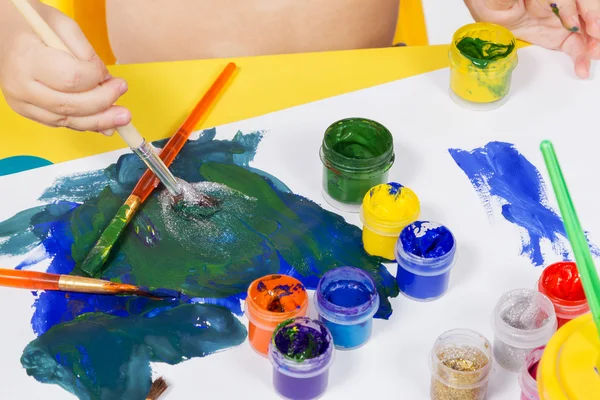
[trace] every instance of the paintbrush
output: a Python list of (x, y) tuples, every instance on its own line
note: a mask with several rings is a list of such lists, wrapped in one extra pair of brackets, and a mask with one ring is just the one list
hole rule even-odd
[[(87, 276), (93, 277), (99, 275), (105, 262), (110, 254), (112, 248), (123, 231), (135, 214), (140, 206), (147, 198), (158, 184), (157, 178), (149, 169), (143, 175), (125, 202), (119, 209), (116, 214), (81, 264), (76, 267)], [(229, 63), (224, 69), (194, 108), (189, 116), (174, 136), (172, 136), (160, 152), (160, 156), (166, 165), (170, 166), (188, 139), (197, 124), (208, 112), (233, 75), (237, 68), (234, 63)]]
[(74, 292), (92, 294), (125, 295), (131, 295), (147, 297), (158, 300), (165, 299), (175, 299), (180, 297), (180, 293), (174, 291), (164, 290), (147, 290), (134, 285), (124, 284), (103, 280), (77, 276), (53, 274), (33, 271), (29, 271), (6, 269), (0, 269), (0, 286), (36, 290)]
[(145, 400), (156, 400), (167, 390), (169, 386), (167, 382), (161, 377), (152, 383), (152, 384), (149, 392)]
[[(172, 196), (177, 198), (181, 197), (182, 189), (179, 183), (160, 158), (151, 144), (144, 139), (132, 123), (116, 129), (121, 137), (128, 145), (134, 153), (138, 155), (148, 167), (160, 180), (165, 186)], [(47, 46), (64, 51), (74, 56), (70, 50), (27, 0), (10, 0), (27, 21), (40, 38)]]
[[(543, 141), (540, 146), (558, 203), (568, 238), (571, 245), (582, 284), (599, 336), (600, 338), (600, 282), (598, 275), (585, 234), (581, 226), (571, 198), (556, 155), (551, 141)], [(596, 363), (600, 369), (600, 358)]]

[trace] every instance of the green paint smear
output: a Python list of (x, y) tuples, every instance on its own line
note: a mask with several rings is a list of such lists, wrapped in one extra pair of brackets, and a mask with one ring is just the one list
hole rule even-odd
[(31, 218), (44, 210), (45, 206), (41, 206), (22, 211), (18, 213), (9, 219), (0, 223), (0, 255), (21, 255), (27, 253), (39, 245), (39, 238), (35, 234), (30, 225)]
[(479, 38), (463, 37), (456, 45), (460, 52), (472, 62), (477, 68), (485, 68), (492, 62), (506, 57), (511, 54), (515, 47), (515, 43), (514, 41), (507, 45), (505, 45), (483, 40)]
[(72, 321), (55, 326), (27, 346), (21, 358), (22, 364), (28, 374), (40, 382), (59, 385), (82, 400), (145, 399), (151, 384), (151, 362), (160, 362), (175, 365), (194, 357), (202, 357), (226, 348), (241, 344), (246, 336), (246, 328), (228, 310), (217, 306), (193, 304), (186, 304), (158, 313), (151, 311), (142, 315), (123, 318), (100, 313), (84, 314)]

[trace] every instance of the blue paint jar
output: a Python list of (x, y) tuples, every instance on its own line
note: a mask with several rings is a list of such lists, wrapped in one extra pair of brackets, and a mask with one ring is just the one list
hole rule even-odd
[(318, 284), (314, 297), (315, 307), (319, 315), (319, 320), (324, 323), (332, 335), (335, 347), (342, 350), (355, 349), (365, 344), (371, 336), (373, 317), (379, 307), (380, 300), (375, 283), (369, 274), (360, 269), (352, 267), (342, 267), (331, 270), (324, 274)]
[(435, 300), (443, 296), (447, 290), (451, 271), (456, 259), (456, 242), (454, 236), (448, 228), (438, 223), (429, 221), (417, 221), (404, 228), (399, 237), (396, 247), (396, 260), (398, 265), (396, 279), (401, 293), (413, 300), (422, 301), (430, 301)]

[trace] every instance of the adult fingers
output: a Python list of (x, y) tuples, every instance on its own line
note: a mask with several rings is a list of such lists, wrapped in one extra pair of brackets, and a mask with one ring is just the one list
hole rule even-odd
[(107, 109), (115, 103), (127, 90), (127, 86), (124, 80), (114, 78), (88, 91), (77, 93), (67, 93), (56, 91), (46, 86), (39, 82), (33, 82), (32, 87), (27, 96), (25, 96), (24, 100), (59, 115), (75, 117), (94, 115)]
[(564, 28), (573, 32), (577, 32), (581, 30), (580, 19), (576, 1), (574, 0), (551, 0), (549, 5), (552, 11), (560, 20)]
[(131, 115), (125, 108), (118, 106), (113, 106), (106, 110), (95, 115), (83, 117), (76, 117), (60, 115), (51, 112), (35, 105), (28, 103), (22, 103), (15, 108), (18, 113), (28, 118), (44, 124), (56, 127), (65, 127), (76, 130), (85, 131), (106, 132), (121, 126), (127, 125), (131, 120)]
[(588, 54), (587, 47), (584, 36), (576, 33), (571, 33), (562, 45), (561, 50), (570, 56), (574, 63), (575, 71), (577, 76), (583, 79), (589, 78), (590, 70), (590, 58)]
[(600, 38), (600, 0), (578, 0), (579, 12), (586, 24), (586, 30), (589, 35), (596, 38)]
[(62, 51), (46, 47), (37, 52), (32, 68), (32, 77), (50, 88), (61, 92), (74, 93), (82, 92), (90, 90), (97, 86), (109, 77), (108, 73), (105, 67), (94, 61), (85, 61), (77, 59)]

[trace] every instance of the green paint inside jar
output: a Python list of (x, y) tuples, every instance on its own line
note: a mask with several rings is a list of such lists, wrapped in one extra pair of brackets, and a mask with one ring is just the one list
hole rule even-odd
[(382, 125), (374, 121), (361, 118), (349, 118), (337, 122), (328, 127), (325, 133), (320, 152), (321, 159), (323, 163), (323, 191), (334, 200), (344, 204), (360, 206), (364, 196), (372, 187), (387, 182), (388, 172), (394, 162), (393, 138), (389, 130)]

